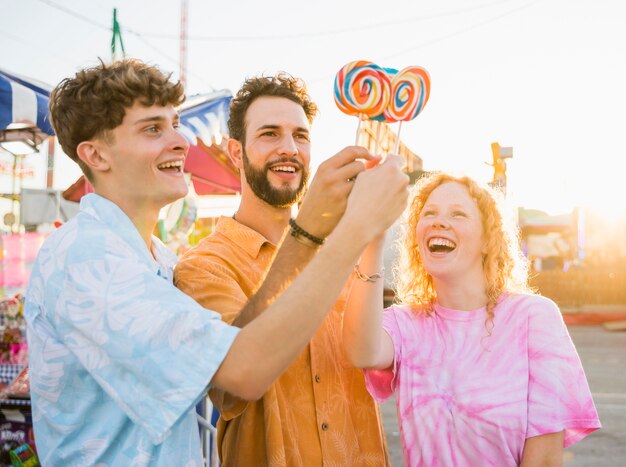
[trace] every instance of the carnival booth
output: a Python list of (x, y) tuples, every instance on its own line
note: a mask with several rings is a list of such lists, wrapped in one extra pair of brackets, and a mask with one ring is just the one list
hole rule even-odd
[[(0, 344), (0, 466), (21, 465), (36, 465), (36, 450), (33, 433), (28, 376), (27, 355), (26, 343), (24, 337), (23, 300), (21, 294), (8, 298), (0, 299), (0, 330), (2, 337)], [(26, 463), (30, 460), (31, 464)]]
[[(4, 223), (11, 231), (0, 234), (0, 297), (12, 296), (23, 291), (29, 277), (30, 267), (45, 235), (30, 231), (27, 236), (20, 232), (21, 218), (15, 208), (18, 204), (22, 206), (21, 186), (16, 185), (25, 174), (24, 159), (28, 155), (38, 153), (42, 143), (54, 134), (48, 115), (48, 99), (50, 87), (37, 81), (0, 70), (0, 156), (0, 175), (6, 176), (3, 181), (2, 199), (11, 203), (11, 211), (4, 213)], [(11, 193), (5, 193), (9, 177), (12, 186)]]
[(17, 203), (22, 204), (21, 193), (16, 191), (16, 178), (21, 178), (24, 174), (23, 160), (27, 155), (39, 152), (39, 146), (49, 137), (54, 134), (48, 116), (48, 99), (50, 88), (41, 82), (0, 70), (0, 144), (2, 155), (9, 156), (9, 164), (4, 157), (0, 163), (0, 173), (13, 177), (11, 193), (2, 193), (2, 197), (11, 203), (11, 211), (4, 215), (4, 224), (10, 227), (12, 231), (0, 233), (0, 466), (19, 465), (38, 465), (32, 427), (28, 378), (27, 351), (23, 313), (23, 295), (30, 273), (30, 269), (45, 236), (42, 232), (21, 232), (14, 207)]

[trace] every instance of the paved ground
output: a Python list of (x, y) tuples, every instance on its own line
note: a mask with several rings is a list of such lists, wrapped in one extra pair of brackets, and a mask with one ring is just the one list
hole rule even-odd
[[(583, 363), (603, 427), (572, 447), (564, 451), (564, 467), (607, 467), (626, 466), (626, 332), (610, 332), (598, 325), (592, 326), (570, 325), (569, 330)], [(382, 411), (393, 467), (404, 467), (401, 450), (394, 401), (391, 400), (382, 405)]]

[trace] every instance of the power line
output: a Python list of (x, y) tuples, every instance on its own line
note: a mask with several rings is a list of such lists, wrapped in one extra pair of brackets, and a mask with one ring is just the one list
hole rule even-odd
[[(375, 23), (349, 28), (345, 28), (315, 32), (308, 32), (278, 35), (232, 36), (213, 36), (189, 35), (187, 40), (207, 41), (212, 42), (236, 41), (279, 40), (305, 38), (317, 38), (330, 35), (336, 35), (362, 31), (384, 27), (395, 26), (403, 24), (412, 23), (461, 15), (489, 8), (495, 5), (501, 5), (515, 0), (498, 0), (466, 8), (445, 11), (428, 15), (422, 15), (408, 18)], [(96, 22), (67, 8), (57, 4), (49, 0), (38, 0), (41, 2), (58, 9), (77, 18), (104, 29), (112, 30), (107, 26)], [(123, 27), (126, 32), (139, 37), (149, 37), (161, 39), (179, 40), (179, 35), (158, 33), (139, 32), (129, 28)]]
[[(69, 15), (112, 33), (113, 31), (112, 26), (105, 25), (92, 20), (91, 19), (65, 7), (49, 0), (39, 0), (40, 2), (59, 10)], [(174, 62), (177, 63), (177, 60), (165, 54), (156, 47), (151, 45), (143, 38), (141, 34), (127, 27), (121, 26), (122, 29), (127, 33), (137, 37), (138, 38), (153, 50), (165, 58)]]
[[(523, 5), (512, 9), (483, 21), (476, 23), (465, 28), (439, 37), (434, 39), (402, 50), (384, 57), (380, 57), (379, 61), (384, 61), (425, 47), (430, 46), (457, 36), (461, 35), (485, 25), (489, 24), (529, 7), (542, 0), (535, 0)], [(307, 81), (310, 83), (315, 83), (332, 78), (329, 76), (326, 76)]]
[(517, 12), (527, 8), (542, 0), (535, 0), (488, 19), (469, 26), (465, 28), (423, 43), (400, 51), (382, 58), (382, 60), (385, 60), (399, 56), (412, 51), (438, 43), (456, 36), (461, 35), (488, 24), (492, 23)]
[[(38, 0), (41, 2), (49, 6), (65, 13), (71, 16), (86, 22), (97, 27), (113, 33), (113, 28), (98, 22), (56, 3), (49, 0)], [(143, 44), (167, 60), (178, 65), (178, 60), (166, 54), (157, 47), (151, 44), (144, 38), (142, 34), (124, 26), (120, 26), (125, 32), (134, 36), (140, 40)], [(212, 90), (216, 90), (211, 84), (207, 82), (201, 77), (193, 73), (189, 73)]]
[(107, 30), (112, 32), (112, 27), (94, 21), (89, 18), (79, 14), (74, 11), (63, 6), (55, 3), (49, 0), (38, 0), (47, 5), (64, 12), (69, 15), (79, 19), (95, 26), (99, 28)]
[[(341, 34), (371, 29), (429, 20), (469, 13), (516, 0), (494, 1), (471, 7), (409, 18), (335, 30), (316, 32), (282, 35), (264, 36), (188, 36), (188, 40), (219, 41), (245, 41), (268, 40), (278, 40), (317, 37), (328, 35)], [(469, 26), (463, 29), (405, 49), (382, 58), (384, 60), (391, 58), (425, 47), (438, 43), (456, 36), (461, 35), (529, 7), (541, 0), (535, 0), (488, 19)], [(126, 27), (121, 27), (124, 31), (136, 37), (155, 52), (173, 63), (178, 63), (178, 60), (169, 56), (147, 41), (143, 36), (158, 38), (179, 40), (179, 36), (164, 34), (141, 33)], [(112, 31), (112, 28), (92, 20), (50, 0), (38, 0), (41, 2), (72, 16), (102, 29)], [(195, 73), (189, 73), (194, 77), (211, 88), (216, 89)], [(310, 82), (316, 82), (327, 78), (318, 78)]]
[(37, 44), (28, 41), (2, 30), (0, 30), (0, 35), (6, 36), (15, 41), (21, 44), (27, 45), (47, 55), (51, 55), (56, 57), (68, 63), (73, 65), (75, 62), (70, 58), (60, 54), (54, 50), (48, 50), (41, 47), (39, 43)]
[[(325, 36), (344, 34), (410, 23), (426, 21), (469, 13), (516, 0), (499, 0), (471, 7), (437, 13), (429, 15), (423, 15), (410, 18), (394, 20), (346, 28), (315, 32), (308, 32), (278, 35), (230, 36), (213, 36), (189, 35), (187, 39), (191, 40), (215, 42), (236, 41), (280, 40), (306, 38), (317, 38)], [(153, 33), (149, 33), (143, 32), (143, 36), (164, 39), (176, 39), (179, 37), (173, 34)]]

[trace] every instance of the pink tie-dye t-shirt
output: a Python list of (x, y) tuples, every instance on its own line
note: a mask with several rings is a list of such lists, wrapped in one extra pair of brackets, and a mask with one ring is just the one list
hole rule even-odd
[(526, 438), (565, 430), (564, 447), (573, 444), (601, 426), (581, 363), (558, 308), (553, 302), (541, 296), (523, 295), (504, 296), (494, 310), (493, 328), (490, 335), (485, 325), (486, 309), (459, 311), (436, 306), (431, 317), (419, 316), (407, 306), (392, 306), (384, 312), (383, 325), (393, 341), (395, 351), (394, 368), (382, 371), (370, 370), (365, 371), (368, 390), (381, 403), (395, 392), (404, 458), (407, 466), (515, 466), (520, 464)]

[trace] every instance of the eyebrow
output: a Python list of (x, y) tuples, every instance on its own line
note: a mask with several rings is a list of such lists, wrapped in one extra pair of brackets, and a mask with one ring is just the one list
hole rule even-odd
[[(158, 115), (154, 115), (156, 116), (151, 116), (144, 118), (135, 121), (134, 125), (137, 125), (150, 122), (163, 122), (168, 120), (168, 118), (164, 116)], [(179, 114), (176, 114), (173, 118), (174, 123), (175, 122), (179, 122), (180, 118)]]
[[(280, 125), (272, 124), (264, 124), (266, 125), (262, 125), (256, 129), (256, 131), (260, 131), (270, 129), (277, 130), (275, 129), (279, 129), (282, 127)], [(309, 133), (309, 129), (308, 129), (304, 127), (296, 127), (296, 132), (300, 132)]]
[[(461, 204), (453, 204), (448, 206), (448, 208), (453, 209), (468, 209), (468, 207)], [(428, 203), (423, 206), (423, 209), (428, 208), (440, 208), (441, 206), (440, 204), (436, 203)]]

